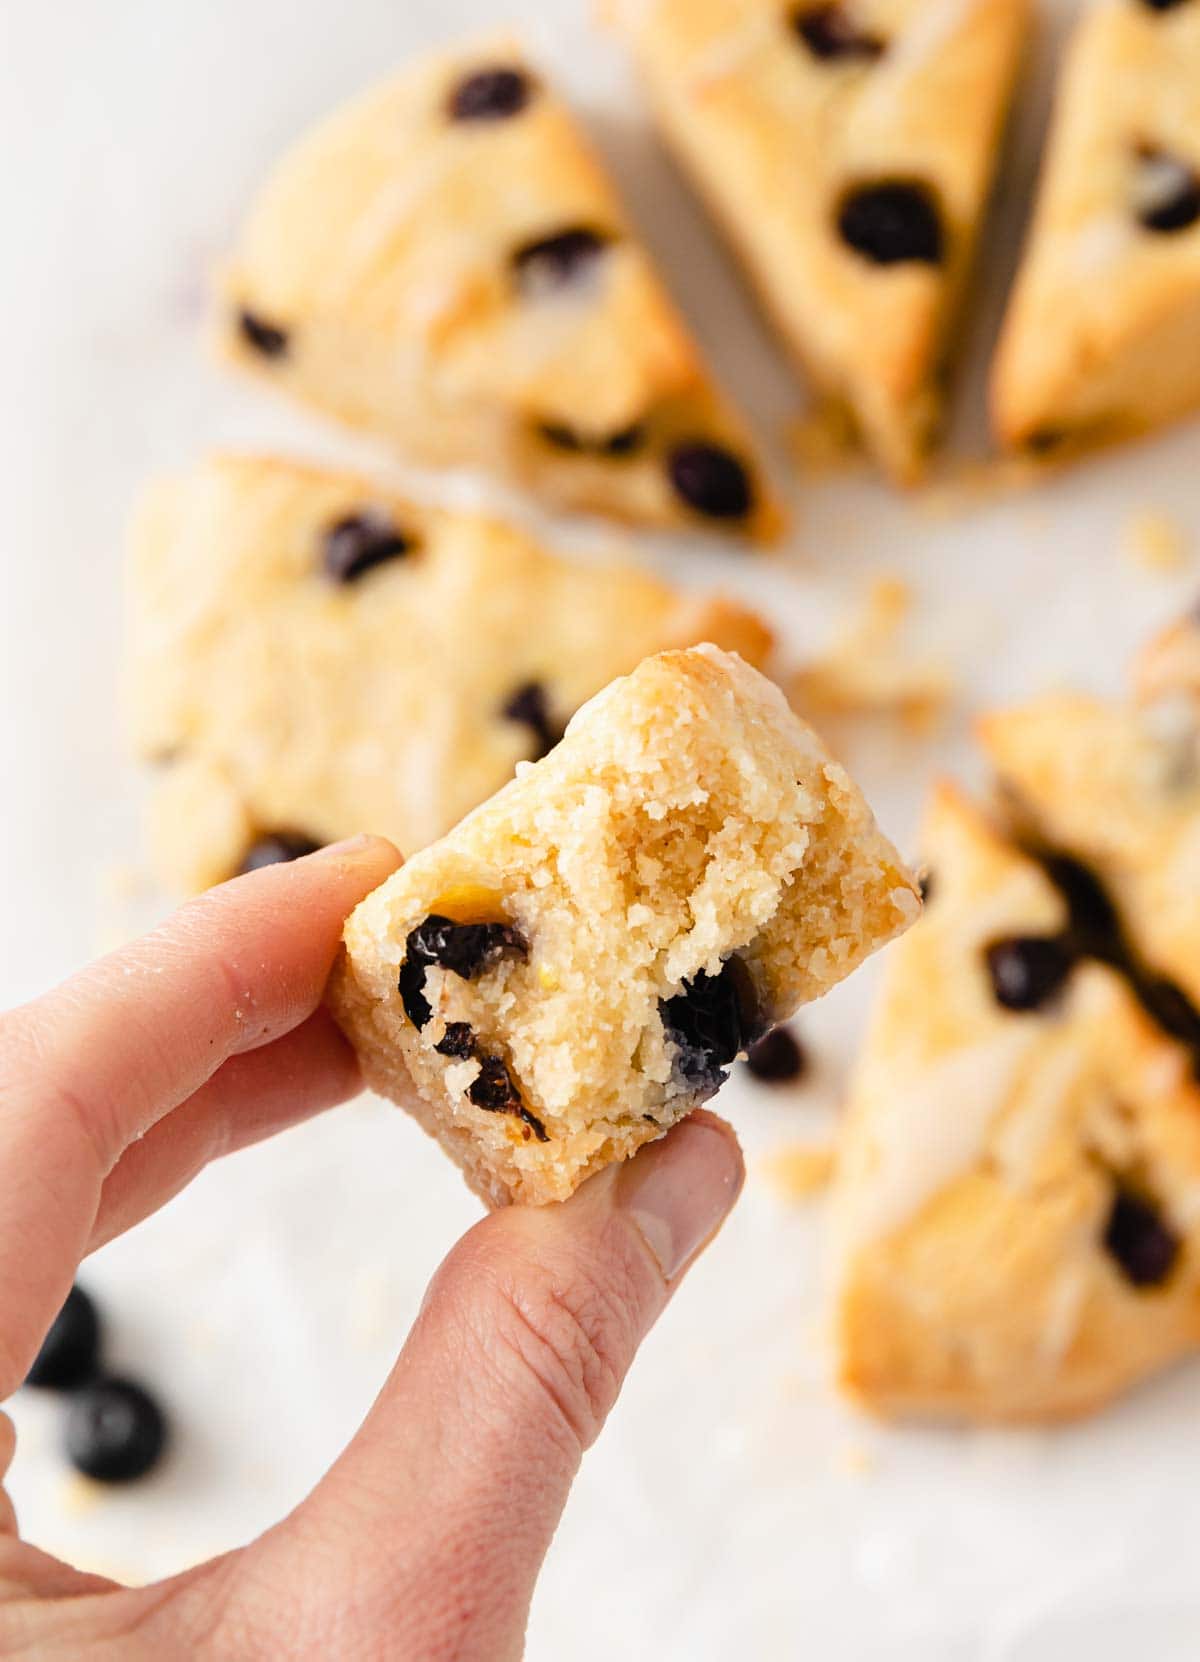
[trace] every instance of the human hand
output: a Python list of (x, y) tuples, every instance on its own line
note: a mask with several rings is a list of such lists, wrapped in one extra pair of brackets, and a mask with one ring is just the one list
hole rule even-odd
[[(719, 1227), (740, 1190), (743, 1164), (733, 1135), (719, 1120), (697, 1113), (625, 1166), (606, 1169), (561, 1206), (495, 1212), (470, 1231), (438, 1270), (393, 1370), (361, 1430), (310, 1497), (258, 1541), (155, 1586), (134, 1590), (79, 1572), (20, 1541), (11, 1504), (0, 1490), (0, 1657), (40, 1662), (265, 1662), (376, 1658), (500, 1662), (520, 1656), (532, 1588), (583, 1453), (598, 1434), (636, 1351), (688, 1265)], [(84, 1255), (156, 1210), (210, 1161), (349, 1097), (361, 1087), (354, 1055), (319, 1002), (348, 911), (398, 864), (390, 844), (367, 837), (235, 880), (187, 905), (158, 930), (0, 1020), (0, 1401), (21, 1383)], [(12, 1461), (14, 1427), (0, 1414), (0, 1479)]]

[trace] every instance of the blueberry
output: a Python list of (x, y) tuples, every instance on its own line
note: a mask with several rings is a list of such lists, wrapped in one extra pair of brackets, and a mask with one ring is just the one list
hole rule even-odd
[(1162, 1285), (1174, 1267), (1180, 1252), (1180, 1239), (1164, 1220), (1154, 1204), (1118, 1183), (1103, 1234), (1103, 1244), (1131, 1285), (1141, 1288)]
[(1066, 902), (1069, 914), (1069, 932), (1082, 950), (1095, 957), (1110, 960), (1124, 955), (1120, 927), (1114, 905), (1096, 875), (1080, 862), (1067, 855), (1051, 853), (1042, 856), (1042, 863), (1047, 875)]
[(566, 453), (588, 455), (617, 460), (634, 455), (644, 447), (646, 440), (645, 428), (639, 423), (600, 437), (588, 436), (561, 422), (543, 422), (538, 424), (538, 433), (547, 444)]
[(563, 727), (551, 717), (544, 687), (539, 681), (530, 681), (520, 685), (503, 706), (500, 714), (507, 720), (527, 726), (532, 732), (535, 742), (535, 760), (540, 760), (557, 744), (563, 735)]
[(450, 1022), (446, 1024), (443, 1036), (433, 1047), (438, 1054), (455, 1059), (470, 1059), (475, 1053), (475, 1038), (470, 1024), (466, 1022)]
[(694, 442), (677, 445), (668, 458), (669, 477), (676, 493), (687, 505), (703, 516), (722, 520), (746, 518), (753, 506), (753, 493), (749, 476), (743, 463), (727, 450), (704, 442)]
[(424, 993), (427, 962), (409, 953), (399, 971), (398, 988), (403, 1009), (408, 1020), (418, 1031), (423, 1030), (432, 1017), (432, 1008)]
[(879, 181), (854, 187), (844, 198), (838, 210), (837, 225), (842, 240), (852, 249), (872, 263), (886, 266), (899, 263), (940, 264), (944, 251), (944, 238), (938, 206), (930, 188), (918, 181), (900, 179)]
[(885, 43), (878, 37), (860, 29), (843, 5), (831, 3), (803, 7), (792, 15), (792, 26), (813, 55), (824, 61), (846, 58), (870, 61), (877, 59), (885, 50)]
[(274, 864), (289, 862), (316, 852), (322, 845), (303, 833), (291, 831), (278, 831), (261, 835), (246, 853), (239, 869), (239, 876)]
[(935, 883), (933, 872), (928, 868), (923, 868), (918, 877), (918, 887), (921, 900), (925, 904), (929, 903), (935, 890)]
[(807, 1056), (794, 1035), (783, 1025), (769, 1031), (749, 1047), (746, 1059), (747, 1066), (752, 1075), (762, 1081), (772, 1083), (790, 1082), (803, 1076), (808, 1066)]
[(547, 1143), (550, 1139), (543, 1124), (524, 1104), (508, 1070), (502, 1060), (496, 1057), (484, 1057), (481, 1062), (480, 1073), (468, 1088), (467, 1095), (472, 1104), (487, 1111), (513, 1114), (520, 1119), (539, 1142)]
[(1139, 151), (1135, 190), (1135, 209), (1139, 223), (1150, 232), (1168, 234), (1190, 229), (1200, 218), (1200, 177), (1188, 163), (1167, 152), (1148, 146)]
[(473, 979), (499, 957), (507, 955), (526, 956), (528, 949), (523, 937), (510, 925), (499, 923), (459, 923), (439, 914), (431, 914), (407, 936), (404, 960), (399, 973), (398, 986), (405, 1014), (415, 1027), (422, 1030), (432, 1016), (432, 1009), (424, 993), (426, 972), (429, 966), (442, 967), (467, 980)]
[(587, 226), (574, 226), (522, 245), (512, 254), (512, 265), (522, 292), (532, 297), (555, 292), (572, 284), (591, 268), (608, 246), (610, 237)]
[(993, 943), (987, 948), (985, 956), (995, 998), (1004, 1008), (1014, 1011), (1030, 1011), (1042, 1006), (1058, 993), (1069, 975), (1075, 960), (1074, 954), (1062, 938), (1029, 936), (1006, 938)]
[(737, 1054), (761, 1036), (747, 970), (737, 957), (729, 958), (715, 977), (703, 971), (683, 983), (681, 992), (659, 1002), (659, 1012), (667, 1037), (674, 1047), (678, 1069), (700, 1102), (717, 1092)]
[(381, 564), (403, 556), (411, 551), (413, 541), (398, 529), (386, 516), (371, 511), (343, 517), (328, 528), (323, 541), (323, 562), (327, 575), (339, 583), (351, 583)]
[(77, 1285), (71, 1289), (64, 1304), (55, 1318), (26, 1377), (25, 1384), (48, 1389), (71, 1389), (83, 1383), (94, 1373), (98, 1364), (100, 1341), (100, 1321), (95, 1303), (83, 1289)]
[(463, 122), (504, 120), (519, 114), (528, 104), (534, 90), (529, 78), (522, 70), (504, 66), (496, 66), (477, 71), (460, 81), (452, 91), (447, 102), (447, 112), (452, 120)]
[(285, 330), (269, 322), (247, 309), (240, 309), (238, 316), (238, 328), (244, 340), (261, 355), (268, 358), (285, 357), (289, 344), (289, 336)]
[(167, 1426), (162, 1410), (142, 1387), (127, 1379), (107, 1377), (88, 1385), (71, 1399), (66, 1422), (66, 1452), (72, 1464), (85, 1475), (100, 1482), (121, 1483), (141, 1477), (157, 1463), (167, 1443)]
[(1182, 4), (1186, 3), (1186, 0), (1143, 0), (1143, 4), (1152, 10), (1161, 12), (1171, 10)]

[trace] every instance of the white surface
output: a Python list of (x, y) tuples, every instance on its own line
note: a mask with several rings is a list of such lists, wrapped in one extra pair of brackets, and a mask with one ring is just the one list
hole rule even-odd
[[(0, 1001), (31, 995), (104, 944), (103, 873), (136, 857), (136, 779), (123, 756), (115, 715), (121, 526), (140, 479), (215, 442), (288, 443), (336, 456), (347, 442), (217, 378), (196, 340), (206, 273), (266, 164), (309, 121), (415, 47), (491, 20), (488, 0), (208, 1), (201, 5), (65, 1), (5, 9), (0, 67), (0, 144), (9, 160), (1, 316), (6, 374), (0, 458), (7, 543), (0, 627), (0, 850), (6, 942)], [(1096, 1424), (1051, 1435), (888, 1432), (859, 1422), (826, 1389), (817, 1337), (819, 1209), (784, 1209), (754, 1173), (738, 1213), (655, 1334), (578, 1486), (534, 1605), (529, 1657), (594, 1662), (616, 1655), (687, 1662), (743, 1657), (1003, 1662), (1195, 1657), (1200, 1527), (1195, 1369), (1183, 1368)], [(162, 1386), (180, 1427), (177, 1457), (156, 1481), (87, 1510), (72, 1492), (56, 1453), (53, 1405), (18, 1399), (17, 1505), (34, 1540), (115, 1574), (147, 1578), (247, 1538), (300, 1497), (361, 1418), (416, 1308), (427, 1274), (476, 1210), (446, 1162), (403, 1117), (364, 1102), (211, 1171), (163, 1215), (98, 1256), (85, 1273), (113, 1314), (118, 1357)], [(1062, 682), (1114, 689), (1132, 648), (1188, 594), (1189, 582), (1141, 573), (1120, 552), (1122, 525), (1141, 508), (1165, 509), (1198, 534), (1195, 427), (1081, 468), (1058, 482), (945, 522), (859, 478), (810, 485), (792, 551), (775, 564), (733, 554), (668, 558), (766, 600), (801, 647), (818, 639), (878, 568), (908, 572), (922, 599), (921, 629), (963, 670), (968, 707)], [(778, 430), (797, 397), (715, 243), (655, 146), (613, 44), (588, 30), (586, 0), (506, 0), (587, 110), (629, 196), (729, 378), (767, 430)], [(736, 1083), (722, 1100), (753, 1152), (821, 1130), (871, 988), (870, 971), (802, 1022), (822, 1064), (816, 1084), (790, 1096)], [(962, 758), (961, 722), (935, 747), (883, 735), (853, 753), (885, 824), (904, 840), (930, 773)], [(1014, 179), (1027, 167), (1044, 99), (1028, 100)], [(991, 241), (994, 274), (1012, 260), (1012, 209)], [(994, 302), (972, 324), (978, 359), (994, 316)], [(978, 431), (978, 386), (963, 428)]]

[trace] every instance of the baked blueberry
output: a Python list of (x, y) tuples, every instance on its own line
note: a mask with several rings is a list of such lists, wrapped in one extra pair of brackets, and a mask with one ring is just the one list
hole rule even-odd
[(119, 1483), (135, 1480), (151, 1470), (163, 1453), (167, 1440), (167, 1424), (161, 1408), (141, 1386), (127, 1379), (109, 1377), (96, 1380), (75, 1395), (69, 1405), (66, 1424), (66, 1452), (72, 1464), (85, 1475), (100, 1482)]
[(412, 543), (387, 516), (369, 510), (341, 518), (326, 530), (323, 543), (323, 562), (326, 574), (338, 583), (351, 583), (381, 564), (406, 555), (411, 551)]
[(729, 958), (715, 977), (701, 970), (691, 981), (684, 980), (681, 992), (659, 1002), (659, 1012), (667, 1036), (674, 1048), (678, 1069), (700, 1102), (715, 1093), (726, 1079), (729, 1066), (760, 1034), (748, 973), (737, 957)]
[(885, 42), (878, 37), (859, 28), (845, 6), (835, 3), (803, 6), (792, 14), (792, 27), (812, 54), (820, 60), (854, 59), (870, 61), (878, 58), (885, 50)]
[(432, 1008), (424, 993), (428, 962), (417, 956), (410, 950), (399, 971), (398, 988), (403, 1009), (408, 1020), (418, 1031), (423, 1030), (432, 1017)]
[(469, 1059), (475, 1054), (475, 1037), (469, 1022), (447, 1022), (442, 1038), (435, 1044), (434, 1049), (438, 1054), (455, 1059)]
[(918, 886), (921, 900), (925, 904), (929, 903), (935, 891), (935, 881), (932, 871), (928, 868), (923, 868), (918, 875)]
[(1136, 216), (1144, 229), (1157, 233), (1170, 234), (1188, 229), (1200, 219), (1200, 175), (1184, 160), (1158, 148), (1146, 146), (1138, 152), (1134, 194)]
[(41, 1388), (65, 1390), (79, 1386), (92, 1376), (98, 1365), (100, 1342), (100, 1321), (95, 1303), (81, 1287), (77, 1285), (72, 1287), (64, 1304), (55, 1318), (26, 1377), (25, 1384)]
[(496, 1057), (484, 1057), (481, 1062), (480, 1073), (468, 1088), (467, 1095), (472, 1104), (488, 1111), (513, 1114), (523, 1122), (540, 1142), (548, 1142), (549, 1138), (543, 1124), (524, 1104), (508, 1070), (502, 1060)]
[(646, 441), (645, 428), (640, 424), (635, 424), (605, 436), (593, 437), (583, 434), (562, 422), (543, 422), (538, 424), (538, 431), (543, 440), (552, 447), (568, 453), (593, 455), (609, 459), (619, 459), (633, 455), (643, 448)]
[(291, 831), (278, 831), (262, 834), (246, 852), (238, 873), (243, 874), (274, 864), (289, 862), (317, 851), (322, 845), (303, 833)]
[(1141, 0), (1151, 10), (1162, 12), (1172, 10), (1182, 4), (1186, 4), (1188, 0)]
[(902, 263), (940, 264), (944, 253), (944, 236), (939, 209), (931, 189), (920, 181), (900, 179), (884, 180), (856, 186), (843, 197), (837, 213), (837, 228), (845, 244), (870, 262), (885, 266)]
[(561, 739), (564, 729), (550, 714), (544, 686), (539, 681), (529, 681), (518, 687), (502, 708), (501, 714), (507, 720), (527, 726), (532, 732), (535, 742), (534, 760), (541, 760)]
[(519, 114), (529, 103), (533, 90), (529, 77), (521, 70), (506, 66), (492, 66), (473, 73), (454, 86), (447, 103), (447, 112), (452, 120), (462, 122), (505, 120)]
[(747, 516), (753, 505), (753, 493), (747, 469), (738, 458), (723, 448), (705, 442), (693, 442), (675, 446), (668, 459), (668, 473), (675, 492), (690, 507), (703, 516), (720, 520), (739, 519)]
[(1105, 961), (1125, 957), (1120, 927), (1115, 909), (1100, 880), (1085, 866), (1068, 855), (1054, 853), (1041, 856), (1046, 873), (1068, 905), (1069, 931), (1079, 950)]
[(587, 226), (574, 226), (524, 244), (512, 253), (512, 264), (520, 289), (529, 296), (553, 293), (575, 283), (591, 268), (604, 252), (610, 241), (608, 235)]
[(1165, 1221), (1155, 1205), (1123, 1185), (1117, 1185), (1103, 1235), (1103, 1245), (1132, 1285), (1139, 1288), (1158, 1286), (1165, 1282), (1174, 1267), (1180, 1252), (1180, 1239)]
[(1050, 1001), (1062, 988), (1075, 962), (1075, 956), (1065, 941), (1057, 937), (1024, 936), (998, 940), (987, 948), (985, 956), (995, 998), (1004, 1008), (1015, 1011), (1035, 1010)]
[(433, 966), (441, 967), (467, 980), (473, 979), (501, 956), (527, 956), (528, 947), (520, 933), (510, 925), (499, 923), (458, 923), (440, 914), (432, 914), (407, 935), (404, 960), (399, 973), (398, 989), (406, 1016), (418, 1030), (423, 1029), (433, 1013), (424, 991), (427, 968)]
[(267, 321), (248, 309), (239, 310), (238, 319), (239, 331), (246, 342), (263, 357), (274, 358), (285, 356), (289, 345), (289, 335), (284, 329)]
[(777, 1026), (749, 1046), (746, 1057), (747, 1068), (755, 1078), (770, 1083), (784, 1083), (800, 1079), (807, 1070), (808, 1060), (804, 1050), (792, 1032), (786, 1026)]

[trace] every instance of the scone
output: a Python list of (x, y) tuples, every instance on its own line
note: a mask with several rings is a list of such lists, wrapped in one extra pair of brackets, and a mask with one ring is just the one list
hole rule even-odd
[(559, 506), (592, 510), (651, 525), (711, 527), (765, 536), (777, 523), (745, 431), (718, 391), (597, 158), (560, 99), (509, 39), (437, 55), (401, 73), (326, 120), (282, 161), (253, 208), (222, 287), (221, 336), (227, 354), (274, 385), (381, 436), (418, 461), (493, 469)]
[(868, 449), (895, 479), (910, 483), (920, 475), (939, 426), (942, 378), (956, 314), (989, 191), (1028, 18), (1027, 0), (966, 0), (952, 6), (909, 0), (608, 0), (605, 7), (629, 41), (670, 145), (725, 228), (786, 342), (828, 399), (847, 407)]
[(825, 991), (909, 922), (919, 907), (913, 884), (852, 782), (771, 685), (738, 658), (709, 645), (655, 656), (598, 695), (574, 717), (562, 744), (394, 875), (352, 913), (331, 994), (333, 1009), (359, 1054), (368, 1083), (408, 1109), (460, 1165), (470, 1185), (491, 1205), (562, 1200), (593, 1172), (656, 1138), (719, 1088), (737, 1054), (801, 1003)]
[(130, 574), (129, 703), (137, 750), (158, 767), (150, 834), (161, 875), (175, 888), (201, 889), (242, 869), (366, 829), (387, 835), (408, 853), (432, 841), (510, 778), (517, 763), (551, 747), (576, 707), (646, 654), (711, 639), (761, 663), (771, 645), (768, 631), (754, 615), (721, 598), (688, 597), (627, 565), (573, 562), (548, 552), (510, 524), (417, 505), (361, 477), (261, 458), (224, 456), (148, 490), (134, 528)]
[(1035, 216), (994, 365), (991, 392), (994, 428), (1002, 445), (1051, 455), (1146, 430), (1200, 407), (1200, 16), (1196, 0), (1106, 0), (1085, 11), (1067, 50)]

